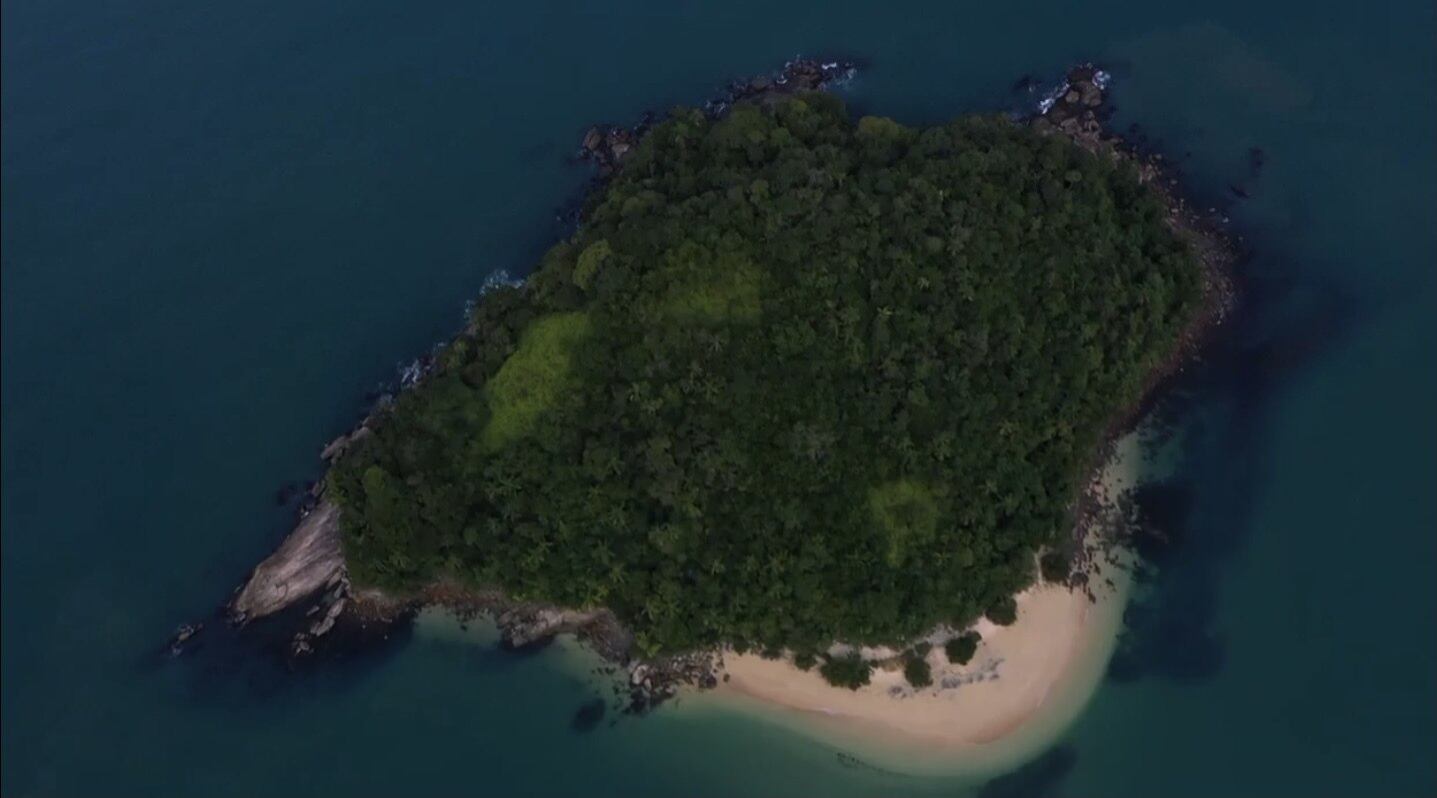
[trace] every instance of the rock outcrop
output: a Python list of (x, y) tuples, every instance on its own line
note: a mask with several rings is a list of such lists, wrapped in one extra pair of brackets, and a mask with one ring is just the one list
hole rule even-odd
[(342, 589), (347, 582), (340, 541), (339, 508), (332, 502), (322, 499), (301, 521), (275, 552), (258, 565), (228, 607), (230, 618), (235, 624), (243, 624), (288, 608), (324, 590)]
[(176, 630), (167, 647), (170, 655), (177, 658), (188, 649), (198, 635), (203, 631), (205, 624), (201, 621), (193, 623), (182, 623)]
[[(705, 112), (712, 117), (722, 116), (739, 102), (767, 102), (786, 95), (821, 90), (844, 81), (854, 75), (856, 64), (843, 60), (822, 61), (813, 59), (797, 59), (789, 62), (777, 73), (731, 83), (723, 94), (705, 105)], [(577, 157), (597, 164), (601, 176), (608, 176), (618, 169), (623, 161), (659, 117), (650, 112), (635, 126), (597, 125), (588, 129), (581, 142)]]
[(503, 646), (512, 649), (522, 649), (545, 643), (559, 634), (580, 631), (600, 615), (601, 610), (573, 610), (554, 607), (541, 607), (533, 609), (514, 609), (499, 614), (496, 620), (501, 632)]
[(328, 462), (332, 462), (352, 446), (372, 434), (370, 427), (362, 425), (350, 433), (340, 435), (325, 446), (320, 454), (321, 459)]
[(713, 649), (700, 649), (694, 651), (632, 662), (629, 668), (625, 711), (631, 714), (642, 714), (671, 698), (684, 686), (693, 686), (703, 690), (716, 687), (722, 664), (720, 653)]

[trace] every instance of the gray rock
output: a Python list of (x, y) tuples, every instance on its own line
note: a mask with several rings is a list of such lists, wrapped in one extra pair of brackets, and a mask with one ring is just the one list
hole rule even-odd
[(603, 135), (598, 127), (592, 127), (586, 132), (581, 145), (583, 149), (590, 152), (598, 150), (603, 141)]
[(169, 649), (173, 656), (179, 656), (188, 644), (203, 630), (204, 626), (203, 622), (197, 622), (193, 624), (185, 623), (180, 625), (171, 639)]
[(233, 621), (242, 624), (280, 611), (318, 592), (344, 571), (344, 564), (340, 543), (339, 508), (330, 501), (321, 501), (284, 540), (276, 551), (257, 566), (228, 608)]
[(368, 437), (372, 432), (367, 426), (361, 426), (347, 435), (342, 435), (333, 440), (322, 449), (320, 456), (324, 461), (331, 461), (343, 454), (349, 447)]

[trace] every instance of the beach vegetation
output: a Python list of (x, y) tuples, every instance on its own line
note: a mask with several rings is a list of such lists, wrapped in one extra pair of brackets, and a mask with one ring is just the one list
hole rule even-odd
[(855, 652), (848, 654), (828, 657), (820, 668), (820, 673), (828, 683), (834, 686), (856, 690), (870, 683), (872, 665)]
[(976, 652), (977, 647), (982, 637), (975, 631), (969, 631), (947, 640), (944, 647), (946, 656), (950, 663), (964, 665), (970, 661)]
[(1069, 580), (1071, 568), (1069, 558), (1060, 551), (1048, 551), (1041, 556), (1039, 562), (1041, 578), (1046, 582), (1058, 584), (1064, 584)]
[(914, 688), (922, 688), (930, 686), (933, 682), (930, 666), (926, 658), (912, 653), (904, 660), (904, 676), (907, 682)]
[(985, 611), (985, 617), (996, 625), (1007, 626), (1016, 622), (1018, 613), (1015, 599), (1012, 595), (999, 598)]

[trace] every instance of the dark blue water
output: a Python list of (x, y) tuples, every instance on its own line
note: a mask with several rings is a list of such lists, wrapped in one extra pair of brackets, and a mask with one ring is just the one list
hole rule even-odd
[[(989, 793), (1088, 795), (1425, 795), (1437, 792), (1437, 397), (1437, 106), (1432, 3), (1294, 3), (608, 3), (581, 10), (557, 3), (238, 3), (9, 0), (0, 8), (3, 370), (3, 577), (2, 790), (5, 795), (500, 793), (505, 794), (962, 794), (973, 784), (846, 768), (829, 748), (751, 720), (664, 714), (575, 734), (569, 717), (593, 690), (551, 653), (506, 660), (481, 647), (422, 635), (346, 664), (290, 675), (220, 636), (190, 659), (165, 665), (152, 655), (176, 623), (207, 613), (286, 530), (290, 513), (271, 498), (281, 482), (317, 476), (316, 448), (355, 421), (367, 393), (458, 324), (463, 304), (496, 269), (520, 275), (562, 230), (554, 212), (578, 196), (588, 174), (565, 161), (585, 125), (710, 96), (725, 79), (769, 70), (797, 52), (859, 55), (871, 64), (848, 91), (853, 106), (915, 123), (1010, 105), (1019, 75), (1053, 76), (1077, 58), (1099, 58), (1116, 73), (1117, 125), (1138, 124), (1157, 149), (1180, 160), (1199, 196), (1224, 205), (1250, 246), (1245, 309), (1168, 403), (1184, 441), (1178, 471), (1154, 505), (1179, 542), (1155, 555), (1157, 578), (1133, 612), (1111, 677), (1058, 748)], [(1255, 146), (1267, 156), (1258, 175), (1248, 161)]]

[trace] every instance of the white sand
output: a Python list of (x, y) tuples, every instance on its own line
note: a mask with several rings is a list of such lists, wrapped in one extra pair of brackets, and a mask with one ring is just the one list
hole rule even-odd
[[(950, 665), (940, 645), (928, 654), (934, 685), (917, 691), (909, 686), (900, 671), (874, 670), (871, 684), (856, 691), (827, 685), (816, 669), (804, 673), (786, 660), (766, 660), (754, 654), (725, 653), (726, 680), (714, 691), (695, 695), (691, 706), (756, 715), (830, 743), (861, 748), (863, 757), (907, 770), (996, 770), (1033, 755), (1052, 742), (1079, 713), (1099, 683), (1116, 642), (1128, 585), (1125, 572), (1106, 567), (1093, 586), (1096, 604), (1083, 592), (1050, 585), (1035, 586), (1018, 596), (1018, 621), (1004, 628), (982, 619), (975, 627), (984, 637), (974, 658), (965, 666)], [(1101, 479), (1106, 495), (1115, 496), (1135, 482), (1140, 459), (1136, 435), (1123, 438)]]
[(1008, 627), (980, 624), (984, 639), (973, 659), (965, 667), (949, 664), (940, 646), (928, 654), (935, 684), (919, 691), (908, 686), (901, 671), (874, 670), (871, 684), (856, 691), (828, 685), (815, 669), (805, 673), (784, 660), (766, 660), (756, 655), (724, 655), (728, 680), (713, 691), (694, 696), (697, 707), (740, 712), (782, 725), (818, 740), (843, 748), (872, 763), (909, 772), (940, 771), (999, 772), (1043, 750), (1075, 719), (1099, 683), (1116, 641), (1127, 585), (1115, 577), (1116, 589), (1104, 589), (1095, 605), (1083, 593), (1049, 585), (1031, 589), (1018, 597), (1019, 621)]
[(815, 669), (805, 673), (784, 660), (766, 660), (754, 654), (724, 656), (727, 681), (718, 689), (740, 693), (802, 712), (811, 712), (872, 727), (876, 730), (950, 747), (987, 743), (1009, 734), (1040, 709), (1083, 646), (1091, 605), (1084, 594), (1059, 587), (1041, 587), (1027, 591), (1018, 597), (1020, 621), (1006, 628), (983, 622), (979, 628), (984, 640), (973, 660), (963, 666), (950, 664), (942, 650), (936, 647), (928, 656), (935, 684), (917, 691), (908, 686), (901, 671), (874, 670), (871, 684), (856, 691), (829, 686)]

